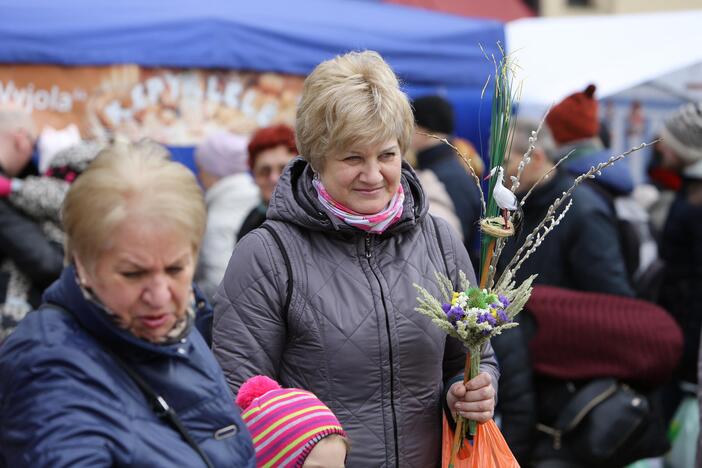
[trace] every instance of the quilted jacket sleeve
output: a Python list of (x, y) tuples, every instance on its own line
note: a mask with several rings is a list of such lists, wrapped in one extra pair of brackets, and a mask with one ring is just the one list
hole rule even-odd
[[(445, 253), (447, 257), (446, 262), (454, 283), (458, 284), (459, 271), (463, 271), (467, 276), (471, 284), (476, 284), (476, 277), (469, 256), (458, 235), (444, 220), (436, 218), (437, 223)], [(444, 379), (447, 388), (454, 382), (462, 379), (465, 362), (466, 349), (456, 338), (447, 337), (444, 358)], [(489, 341), (483, 348), (481, 355), (481, 362), (480, 371), (491, 374), (493, 386), (497, 393), (499, 377), (499, 371), (496, 356)]]
[(281, 356), (286, 338), (286, 324), (283, 310), (286, 298), (288, 280), (283, 256), (269, 233), (263, 229), (256, 229), (242, 239), (236, 246), (230, 260), (223, 280), (214, 298), (213, 351), (222, 368), (232, 392), (236, 394), (242, 383), (253, 375), (267, 375), (277, 380)]

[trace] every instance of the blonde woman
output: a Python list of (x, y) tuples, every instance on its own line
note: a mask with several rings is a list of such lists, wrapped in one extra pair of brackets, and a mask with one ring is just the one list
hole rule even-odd
[(271, 199), (265, 224), (242, 239), (236, 247), (215, 300), (213, 348), (233, 391), (254, 374), (268, 375), (287, 387), (300, 387), (314, 392), (338, 417), (354, 447), (346, 464), (351, 467), (403, 466), (430, 467), (439, 463), (442, 406), (480, 422), (492, 417), (498, 373), (491, 346), (483, 349), (481, 374), (464, 386), (462, 378), (466, 350), (416, 312), (416, 282), (432, 290), (436, 270), (444, 273), (457, 282), (461, 269), (474, 283), (474, 272), (458, 235), (443, 220), (428, 215), (426, 196), (412, 169), (402, 160), (414, 131), (411, 107), (392, 70), (376, 52), (353, 52), (322, 63), (306, 79), (296, 121), (297, 144), (302, 156), (288, 165)]
[(44, 294), (45, 306), (27, 316), (0, 349), (0, 465), (18, 467), (138, 466), (254, 466), (254, 453), (248, 432), (240, 418), (221, 371), (199, 333), (193, 327), (195, 308), (191, 284), (206, 218), (203, 196), (193, 175), (186, 168), (153, 152), (151, 146), (137, 145), (105, 149), (72, 186), (65, 199), (62, 216), (66, 235), (66, 255), (69, 263), (58, 280)]

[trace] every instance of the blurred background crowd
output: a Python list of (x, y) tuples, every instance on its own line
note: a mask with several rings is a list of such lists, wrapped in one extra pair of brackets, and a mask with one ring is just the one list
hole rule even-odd
[[(702, 322), (702, 235), (702, 54), (695, 45), (702, 34), (702, 4), (696, 0), (633, 2), (622, 0), (503, 0), (491, 2), (401, 0), (386, 1), (286, 2), (267, 0), (245, 5), (215, 1), (197, 5), (177, 1), (166, 8), (131, 1), (99, 6), (86, 0), (69, 1), (67, 5), (38, 1), (0, 2), (0, 342), (7, 338), (28, 313), (42, 304), (42, 294), (63, 271), (65, 234), (60, 213), (68, 189), (107, 144), (141, 141), (151, 152), (184, 164), (195, 174), (205, 196), (207, 223), (193, 279), (203, 300), (213, 300), (237, 242), (264, 222), (278, 179), (298, 153), (294, 123), (303, 80), (317, 63), (349, 50), (376, 49), (394, 69), (411, 101), (416, 127), (409, 150), (403, 156), (411, 164), (429, 199), (429, 212), (446, 220), (461, 237), (475, 267), (479, 260), (480, 193), (473, 173), (483, 181), (489, 149), (491, 87), (485, 84), (502, 49), (514, 56), (516, 80), (524, 80), (505, 178), (516, 175), (534, 130), (541, 127), (516, 195), (534, 191), (520, 209), (517, 233), (504, 250), (507, 260), (546, 213), (552, 200), (568, 189), (579, 174), (643, 142), (654, 142), (575, 189), (571, 212), (519, 272), (519, 281), (537, 272), (537, 288), (517, 327), (493, 341), (501, 372), (496, 419), (521, 466), (566, 467), (595, 466), (565, 434), (575, 414), (600, 394), (593, 385), (605, 380), (645, 401), (646, 409), (633, 424), (622, 408), (622, 431), (633, 428), (599, 465), (605, 466), (693, 467), (699, 437), (698, 368)], [(570, 429), (590, 432), (577, 420)], [(602, 424), (594, 413), (587, 424)]]

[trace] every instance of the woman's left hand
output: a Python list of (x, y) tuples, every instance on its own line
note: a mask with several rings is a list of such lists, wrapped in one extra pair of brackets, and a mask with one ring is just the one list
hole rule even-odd
[(447, 403), (453, 417), (455, 418), (456, 413), (467, 419), (476, 421), (480, 423), (489, 421), (493, 416), (495, 404), (495, 391), (491, 381), (492, 378), (490, 374), (483, 372), (478, 375), (466, 383), (460, 382), (454, 383), (450, 388), (447, 395)]

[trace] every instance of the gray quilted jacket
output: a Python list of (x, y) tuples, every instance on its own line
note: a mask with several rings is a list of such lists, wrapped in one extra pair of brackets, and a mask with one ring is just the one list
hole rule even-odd
[[(310, 167), (300, 157), (289, 166), (279, 182), (270, 205), (267, 224), (275, 234), (264, 227), (252, 231), (237, 244), (216, 297), (212, 347), (234, 392), (251, 375), (262, 374), (275, 378), (285, 387), (301, 387), (312, 391), (333, 410), (348, 433), (352, 445), (347, 467), (433, 467), (440, 461), (440, 423), (445, 384), (463, 371), (466, 350), (415, 311), (417, 294), (412, 283), (420, 284), (436, 294), (434, 271), (446, 272), (457, 283), (459, 268), (474, 278), (469, 258), (457, 234), (442, 220), (428, 216), (426, 198), (410, 166), (403, 166), (403, 181), (406, 197), (402, 218), (382, 235), (368, 235), (326, 213), (317, 201)], [(492, 348), (488, 345), (483, 351), (481, 369), (492, 374), (495, 387), (499, 375)], [(289, 259), (285, 258), (273, 235), (278, 236)]]

